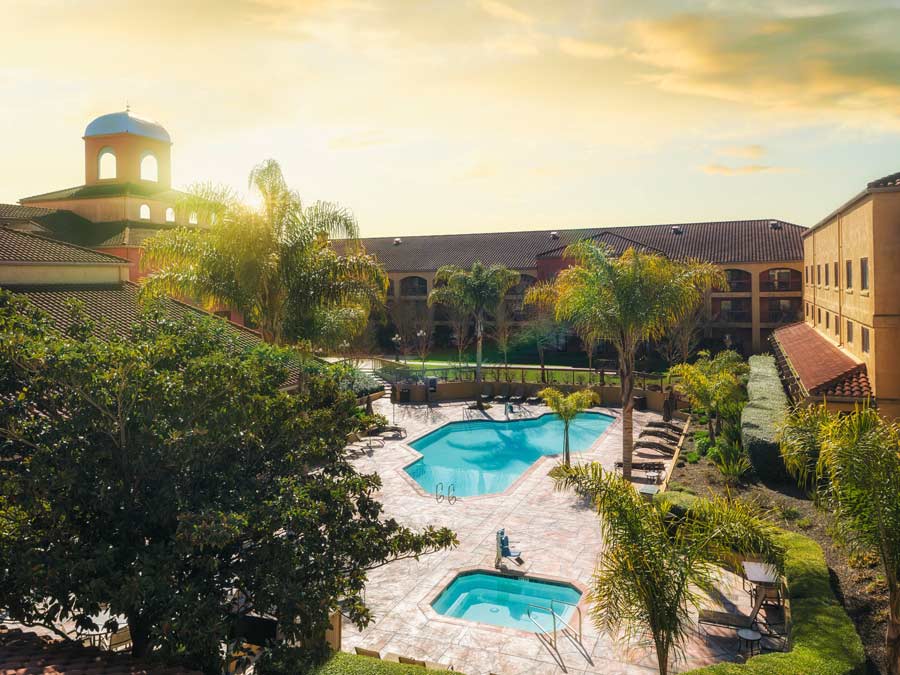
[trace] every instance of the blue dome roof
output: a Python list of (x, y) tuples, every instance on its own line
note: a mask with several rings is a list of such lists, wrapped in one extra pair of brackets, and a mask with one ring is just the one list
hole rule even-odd
[(123, 111), (100, 116), (88, 124), (84, 133), (85, 137), (122, 133), (129, 133), (171, 143), (171, 139), (165, 128), (156, 122), (135, 116), (129, 111)]

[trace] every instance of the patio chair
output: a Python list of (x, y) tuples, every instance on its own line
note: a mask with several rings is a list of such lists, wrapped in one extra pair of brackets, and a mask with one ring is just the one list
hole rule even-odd
[(526, 398), (524, 391), (524, 387), (520, 386), (516, 388), (514, 395), (509, 398), (512, 403), (521, 404), (525, 402)]
[(711, 610), (701, 610), (699, 614), (698, 626), (705, 631), (707, 626), (711, 626), (735, 629), (752, 629), (757, 622), (758, 616), (763, 603), (763, 594), (759, 593), (757, 596), (749, 615), (740, 614)]
[(532, 396), (527, 397), (526, 402), (531, 405), (538, 405), (543, 403), (543, 399), (535, 392)]
[(355, 652), (357, 655), (364, 656), (380, 660), (381, 656), (379, 651), (367, 649), (356, 646), (355, 648)]
[(671, 456), (676, 452), (676, 447), (662, 441), (645, 438), (639, 438), (634, 444), (634, 449), (645, 449), (654, 450)]
[(680, 438), (680, 434), (675, 434), (665, 429), (657, 427), (646, 428), (639, 434), (639, 438), (659, 439), (676, 446)]
[(377, 429), (377, 436), (383, 436), (390, 433), (394, 438), (405, 438), (407, 434), (406, 428), (396, 425), (385, 425)]
[(356, 432), (351, 432), (348, 436), (348, 444), (352, 445), (357, 444), (362, 444), (370, 449), (374, 447), (384, 447), (385, 444), (384, 439), (379, 436), (361, 436)]
[(510, 540), (504, 529), (499, 529), (496, 534), (496, 544), (495, 567), (499, 568), (503, 559), (507, 559), (511, 560), (517, 565), (521, 566), (524, 562), (521, 551), (511, 549)]
[(485, 383), (482, 388), (482, 392), (480, 398), (482, 402), (490, 402), (493, 398), (493, 385), (489, 383)]
[(494, 401), (502, 402), (506, 402), (510, 399), (509, 392), (510, 388), (509, 383), (501, 386), (502, 390), (495, 395)]

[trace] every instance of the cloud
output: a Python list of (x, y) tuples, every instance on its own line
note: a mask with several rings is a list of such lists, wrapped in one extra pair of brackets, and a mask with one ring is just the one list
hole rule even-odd
[(730, 166), (717, 163), (711, 163), (700, 167), (703, 172), (712, 175), (735, 176), (746, 175), (760, 173), (780, 173), (788, 170), (787, 168), (767, 165), (754, 164), (735, 166)]
[(746, 159), (758, 159), (765, 155), (766, 151), (762, 145), (756, 144), (732, 146), (721, 149), (720, 154), (731, 157)]
[(900, 45), (895, 38), (900, 29), (900, 9), (882, 9), (785, 17), (712, 13), (684, 15), (662, 19), (636, 22), (632, 25), (635, 43), (634, 58), (652, 68), (645, 78), (664, 91), (736, 102), (764, 109), (868, 125), (874, 122), (900, 127)]
[(609, 59), (626, 53), (624, 49), (599, 42), (582, 40), (571, 38), (561, 38), (558, 43), (559, 49), (564, 53), (578, 58), (591, 59)]
[(497, 18), (521, 24), (530, 25), (534, 23), (534, 17), (528, 13), (496, 0), (481, 0), (480, 7), (487, 13)]

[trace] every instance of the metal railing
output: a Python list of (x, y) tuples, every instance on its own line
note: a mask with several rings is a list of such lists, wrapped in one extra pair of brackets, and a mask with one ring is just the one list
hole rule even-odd
[(551, 612), (558, 617), (559, 621), (574, 634), (574, 630), (566, 620), (562, 616), (557, 614), (554, 608), (557, 603), (565, 606), (574, 608), (573, 616), (577, 615), (578, 621), (577, 639), (580, 644), (583, 637), (582, 630), (583, 618), (580, 606), (562, 601), (557, 599), (551, 599)]
[(538, 609), (545, 613), (548, 613), (548, 608), (541, 606), (528, 604), (527, 609), (528, 617), (531, 622), (534, 623), (542, 634), (548, 637), (554, 648), (557, 647), (556, 635), (557, 631), (556, 623), (557, 617), (553, 610), (549, 608), (549, 613), (553, 623), (553, 630), (551, 632), (544, 628), (532, 615), (532, 609)]

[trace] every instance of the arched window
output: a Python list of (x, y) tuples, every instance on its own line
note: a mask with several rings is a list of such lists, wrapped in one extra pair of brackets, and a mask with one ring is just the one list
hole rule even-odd
[(148, 204), (141, 204), (139, 210), (139, 215), (140, 219), (145, 220), (149, 220), (151, 215), (150, 208)]
[(152, 153), (148, 152), (142, 156), (140, 167), (140, 179), (154, 182), (158, 181), (158, 163), (156, 157)]
[(800, 291), (802, 288), (802, 275), (798, 270), (784, 268), (766, 270), (760, 274), (760, 287), (761, 291)]
[(416, 276), (412, 276), (401, 279), (400, 286), (400, 296), (427, 296), (427, 280), (424, 278)]
[(175, 222), (175, 210), (171, 207), (167, 207), (165, 214), (165, 221), (171, 223)]
[(750, 292), (752, 289), (752, 277), (751, 273), (743, 270), (735, 269), (727, 269), (724, 271), (728, 284), (728, 290), (731, 292)]
[(115, 179), (117, 175), (116, 156), (112, 148), (105, 147), (100, 150), (98, 157), (98, 179), (102, 180)]
[(189, 219), (188, 220), (189, 224), (196, 225), (198, 222), (198, 217), (197, 213), (192, 211), (189, 215)]

